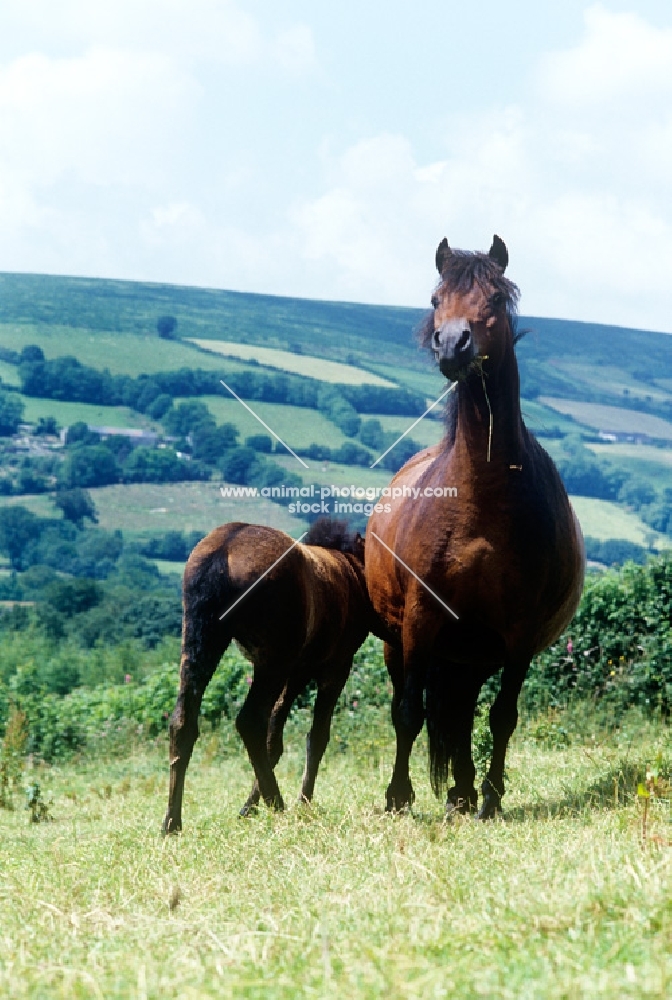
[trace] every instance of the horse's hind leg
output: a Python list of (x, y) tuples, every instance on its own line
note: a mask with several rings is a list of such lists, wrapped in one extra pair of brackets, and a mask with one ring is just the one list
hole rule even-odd
[(236, 727), (243, 741), (255, 773), (260, 795), (268, 806), (280, 810), (284, 809), (284, 803), (274, 773), (268, 750), (268, 729), (271, 712), (282, 690), (281, 686), (263, 673), (255, 671), (255, 676), (245, 701), (236, 719)]
[[(288, 683), (275, 704), (269, 721), (267, 737), (267, 749), (271, 767), (274, 769), (281, 757), (284, 749), (283, 740), (283, 733), (285, 724), (292, 706), (302, 686)], [(240, 811), (240, 815), (245, 817), (255, 810), (259, 802), (261, 795), (258, 781), (255, 777), (251, 792), (246, 802)]]
[(318, 688), (313, 714), (313, 722), (306, 739), (306, 761), (300, 796), (301, 801), (310, 802), (313, 796), (315, 782), (320, 764), (329, 741), (331, 722), (335, 706), (350, 672), (352, 661), (351, 656), (337, 671), (329, 670), (329, 680)]
[(483, 802), (478, 815), (478, 819), (491, 819), (501, 808), (501, 798), (504, 793), (504, 778), (505, 758), (509, 740), (515, 729), (518, 721), (517, 701), (529, 664), (507, 664), (502, 673), (500, 689), (490, 711), (490, 726), (493, 738), (493, 750), (489, 770), (482, 784)]
[(180, 672), (180, 684), (175, 708), (170, 721), (170, 776), (168, 808), (163, 825), (163, 833), (175, 833), (182, 828), (181, 809), (185, 776), (195, 742), (199, 735), (198, 718), (203, 694), (213, 675), (219, 661), (230, 640), (230, 636), (223, 636), (217, 645), (203, 648), (195, 637), (200, 635), (199, 630), (186, 626), (184, 636)]

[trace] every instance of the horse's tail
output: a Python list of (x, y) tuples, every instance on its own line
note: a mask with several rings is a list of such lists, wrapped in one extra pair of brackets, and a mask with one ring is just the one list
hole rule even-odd
[(209, 679), (217, 664), (233, 637), (233, 619), (226, 613), (239, 595), (239, 589), (232, 583), (227, 563), (227, 554), (231, 539), (221, 540), (214, 531), (198, 544), (192, 553), (185, 568), (182, 592), (183, 615), (182, 632), (182, 654), (195, 664), (199, 664), (200, 668)]
[(456, 747), (450, 723), (451, 706), (449, 700), (446, 665), (433, 660), (428, 667), (425, 688), (425, 714), (427, 727), (429, 748), (430, 782), (436, 797), (441, 796), (449, 778), (450, 768)]

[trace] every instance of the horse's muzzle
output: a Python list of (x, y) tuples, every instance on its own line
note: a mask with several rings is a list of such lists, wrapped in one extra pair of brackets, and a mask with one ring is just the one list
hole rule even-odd
[(435, 333), (435, 343), (434, 347), (441, 373), (448, 379), (455, 381), (462, 372), (466, 370), (476, 356), (476, 352), (470, 324), (465, 320), (452, 320), (442, 325)]

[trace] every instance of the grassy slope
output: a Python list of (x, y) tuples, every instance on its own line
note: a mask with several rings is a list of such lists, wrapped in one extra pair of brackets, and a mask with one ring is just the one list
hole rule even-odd
[(355, 366), (282, 350), (254, 345), (239, 344), (229, 341), (194, 339), (192, 342), (202, 349), (222, 356), (257, 361), (259, 364), (328, 382), (355, 385), (370, 384), (377, 385), (394, 386), (394, 382), (372, 374)]
[[(564, 749), (544, 750), (518, 732), (512, 742), (504, 819), (483, 826), (469, 819), (445, 826), (440, 805), (430, 793), (422, 744), (412, 757), (412, 775), (418, 796), (413, 816), (390, 817), (381, 810), (393, 752), (390, 726), (376, 739), (374, 755), (354, 738), (346, 754), (338, 752), (342, 737), (337, 724), (317, 785), (314, 809), (293, 805), (281, 816), (265, 810), (244, 823), (236, 814), (249, 789), (251, 770), (233, 734), (202, 738), (187, 776), (183, 835), (163, 841), (158, 834), (167, 792), (167, 750), (162, 739), (158, 752), (33, 772), (47, 796), (52, 795), (54, 822), (29, 826), (25, 811), (0, 812), (5, 859), (0, 884), (3, 913), (3, 947), (0, 953), (0, 993), (14, 997), (97, 998), (158, 997), (166, 998), (241, 997), (265, 999), (302, 997), (419, 998), (446, 996), (508, 998), (667, 997), (672, 975), (672, 928), (669, 805), (653, 802), (646, 846), (642, 848), (640, 811), (633, 792), (662, 737), (649, 731), (624, 736)], [(303, 744), (300, 724), (291, 724), (278, 778), (290, 802), (300, 782)]]
[(647, 545), (649, 538), (655, 539), (655, 546), (661, 548), (668, 548), (672, 546), (672, 539), (654, 531), (640, 519), (638, 515), (614, 503), (608, 501), (578, 496), (571, 496), (571, 501), (578, 517), (584, 534), (602, 540), (613, 538), (625, 539), (641, 545)]
[[(395, 378), (435, 399), (445, 384), (415, 345), (411, 335), (423, 312), (344, 303), (329, 303), (172, 286), (6, 274), (0, 276), (0, 328), (3, 344), (16, 349), (38, 341), (49, 358), (69, 351), (93, 366), (129, 373), (181, 367), (209, 367), (222, 372), (247, 366), (233, 359), (221, 360), (181, 342), (156, 341), (156, 317), (169, 312), (178, 318), (178, 334), (215, 340), (223, 337), (285, 349), (298, 346), (306, 354), (362, 363), (382, 376)], [(637, 380), (634, 369), (663, 370), (672, 363), (672, 338), (660, 334), (552, 320), (522, 318), (521, 325), (531, 330), (518, 346), (520, 356), (551, 364), (556, 371), (589, 392), (597, 363), (601, 370), (600, 386), (621, 395), (625, 387), (634, 395), (669, 389), (658, 379), (658, 390)], [(335, 426), (313, 412), (257, 404), (260, 415), (268, 409), (269, 422), (288, 444), (301, 447), (314, 441), (337, 446), (345, 439)], [(148, 422), (125, 411), (102, 408), (90, 419), (89, 410), (74, 404), (32, 400), (27, 402), (26, 419), (54, 414), (62, 425), (78, 419), (121, 426), (146, 426)], [(535, 401), (522, 400), (528, 426), (542, 434), (556, 426), (564, 433), (581, 428), (569, 418)], [(241, 438), (264, 429), (236, 402), (214, 397), (209, 402), (218, 420), (234, 420), (241, 429)], [(639, 472), (657, 486), (663, 482), (646, 453), (640, 452), (627, 456), (628, 471)], [(661, 430), (661, 419), (619, 408), (615, 411), (628, 426)], [(413, 437), (423, 445), (435, 441), (438, 425), (426, 422), (414, 430)], [(584, 421), (598, 411), (590, 403), (562, 403)], [(403, 430), (404, 419), (382, 418), (385, 429)], [(5, 365), (0, 373), (8, 382), (17, 372), (13, 366)], [(619, 462), (616, 446), (603, 454)], [(394, 356), (394, 366), (380, 361), (381, 357)], [(348, 470), (345, 479), (360, 475), (359, 470)]]
[(549, 397), (540, 397), (540, 401), (547, 406), (572, 417), (576, 420), (597, 430), (635, 434), (640, 433), (672, 442), (672, 423), (658, 416), (624, 408), (581, 401), (560, 399)]
[[(249, 400), (247, 404), (264, 422), (292, 448), (307, 447), (314, 442), (336, 448), (349, 439), (336, 426), (319, 412), (300, 407)], [(239, 429), (241, 445), (248, 435), (269, 434), (262, 424), (243, 406), (222, 387), (222, 395), (199, 397), (208, 407), (218, 423), (231, 422)], [(183, 400), (177, 398), (176, 405)]]

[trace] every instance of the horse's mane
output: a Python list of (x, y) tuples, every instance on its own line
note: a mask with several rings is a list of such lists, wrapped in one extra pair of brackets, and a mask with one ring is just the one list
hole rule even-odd
[(312, 524), (303, 540), (303, 544), (331, 549), (361, 557), (363, 545), (363, 541), (359, 533), (350, 530), (346, 520), (336, 520), (326, 517), (320, 517)]
[[(502, 268), (487, 254), (453, 249), (445, 261), (437, 288), (445, 288), (461, 294), (467, 294), (476, 283), (485, 294), (499, 293), (504, 296), (509, 324), (516, 344), (524, 332), (517, 333), (517, 307), (520, 294), (518, 287), (503, 275)], [(422, 348), (431, 349), (434, 326), (434, 314), (431, 310), (421, 322), (416, 332), (417, 338)]]

